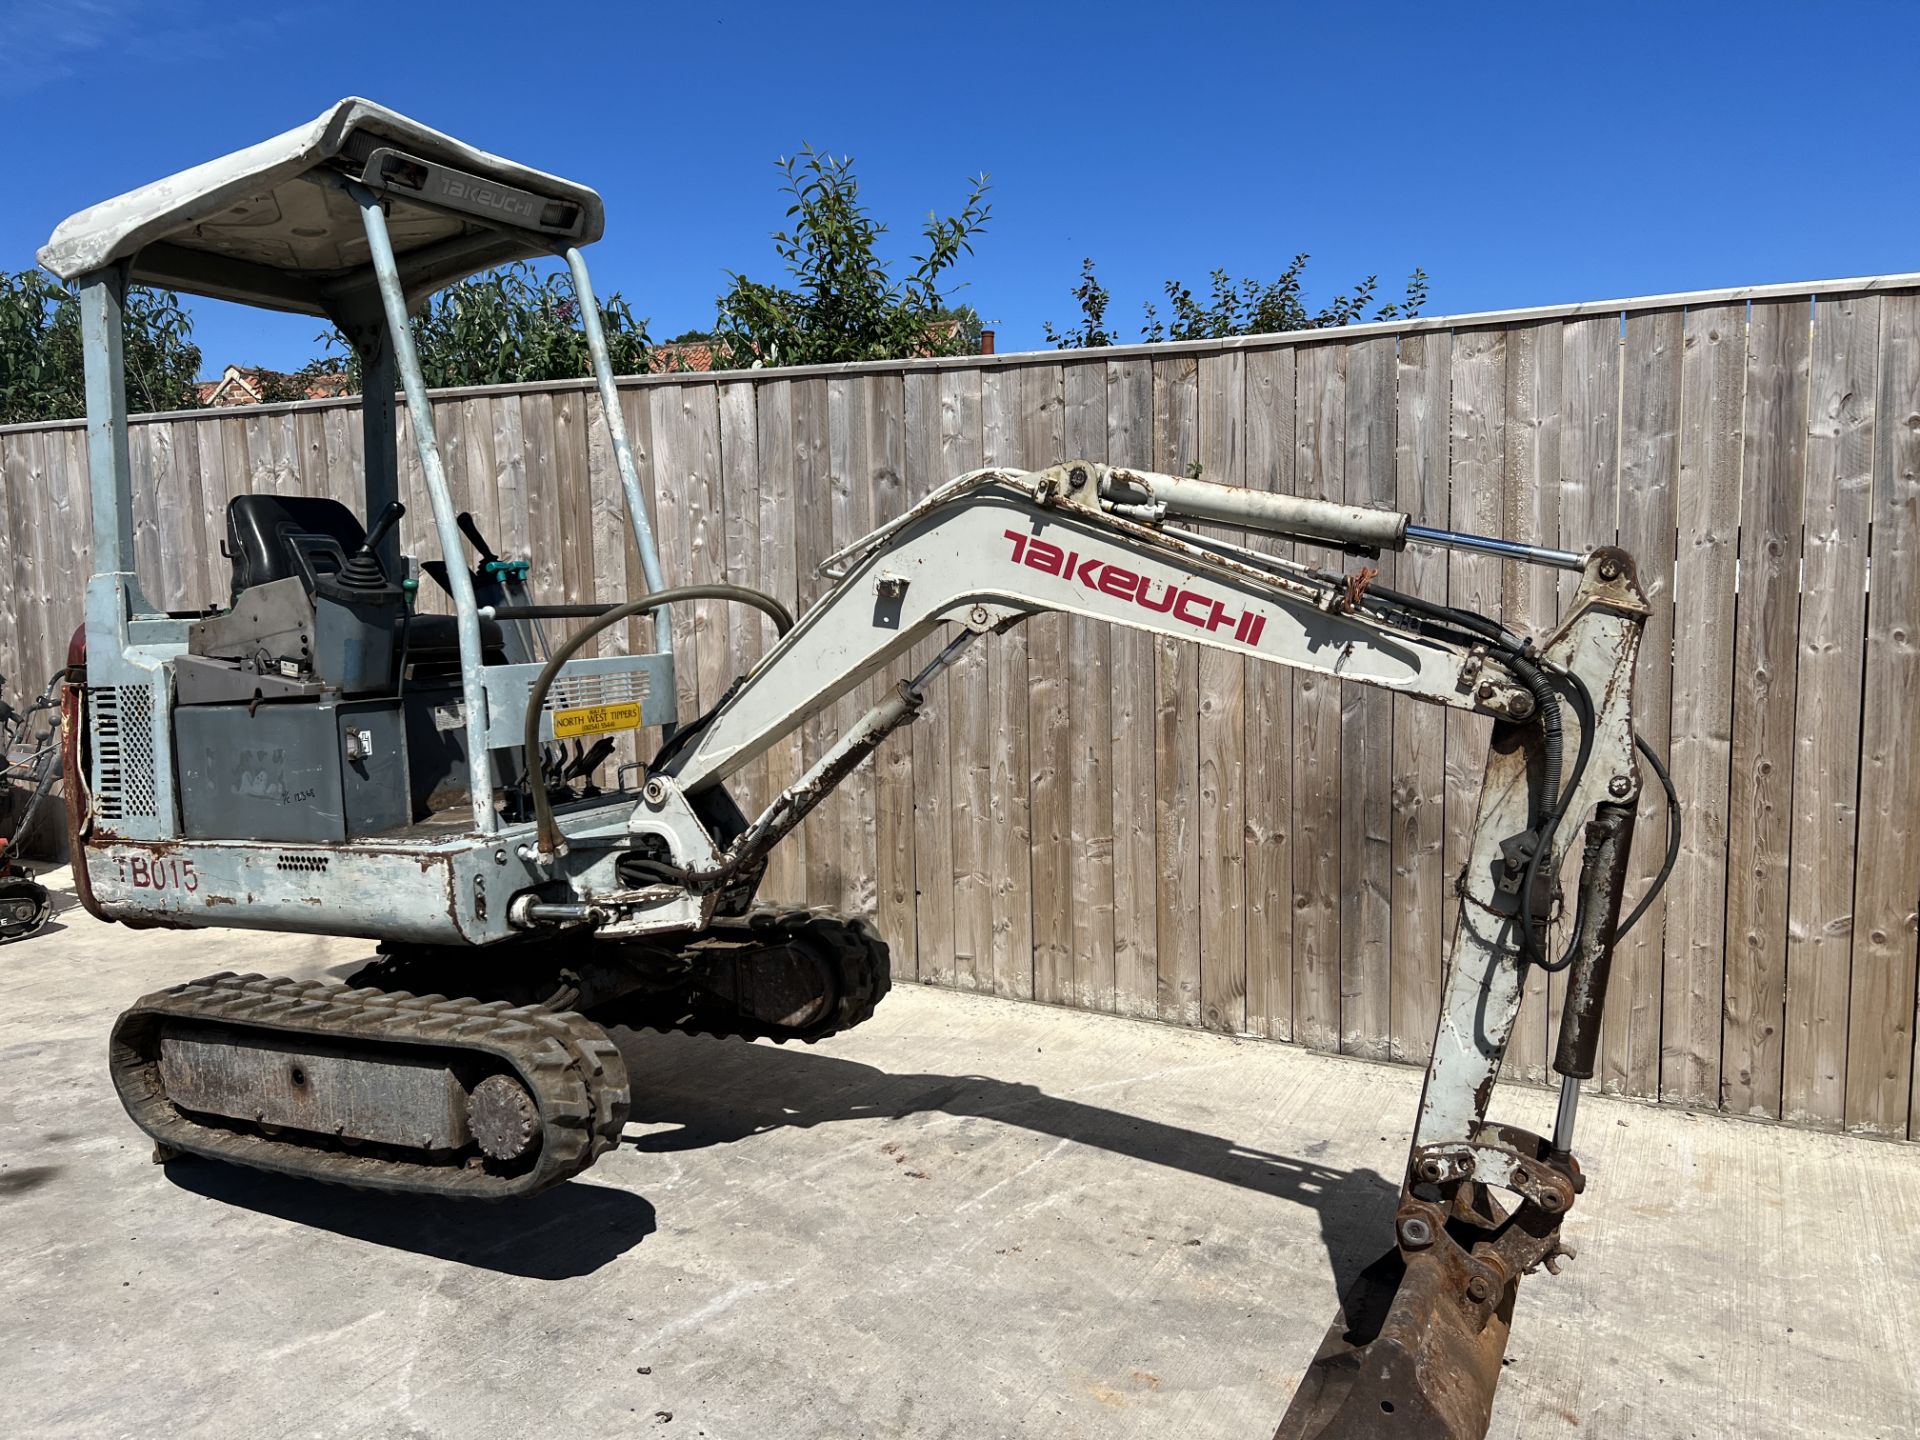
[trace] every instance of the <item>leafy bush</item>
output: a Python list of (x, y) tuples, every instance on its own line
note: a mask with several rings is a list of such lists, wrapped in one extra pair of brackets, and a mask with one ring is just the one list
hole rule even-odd
[[(39, 270), (13, 273), (0, 272), (0, 425), (76, 418), (86, 411), (78, 293)], [(123, 346), (128, 406), (136, 414), (196, 407), (201, 351), (192, 342), (192, 318), (172, 292), (130, 286), (124, 306)]]
[[(495, 385), (581, 377), (591, 374), (590, 356), (570, 278), (558, 270), (542, 275), (528, 262), (517, 262), (468, 278), (430, 297), (410, 326), (425, 382), (430, 387)], [(652, 346), (644, 321), (617, 292), (597, 299), (615, 374), (647, 373)], [(332, 354), (318, 365), (321, 371), (347, 372), (350, 390), (357, 393), (362, 383), (358, 359), (337, 330), (322, 337)]]
[[(1147, 301), (1141, 337), (1145, 341), (1197, 340), (1335, 327), (1365, 321), (1416, 317), (1428, 298), (1428, 276), (1417, 267), (1409, 277), (1402, 298), (1368, 311), (1378, 291), (1378, 276), (1370, 275), (1317, 311), (1309, 311), (1302, 296), (1302, 280), (1308, 254), (1298, 253), (1274, 281), (1231, 277), (1226, 270), (1212, 270), (1207, 295), (1197, 299), (1190, 287), (1170, 279), (1162, 285), (1172, 313), (1164, 322), (1154, 304)], [(1047, 340), (1057, 348), (1088, 348), (1120, 343), (1104, 321), (1111, 295), (1097, 279), (1092, 258), (1083, 261), (1081, 282), (1072, 292), (1082, 314), (1078, 324), (1062, 332), (1049, 322), (1043, 327)]]
[(792, 229), (773, 232), (774, 247), (790, 278), (789, 285), (765, 284), (734, 272), (731, 286), (718, 300), (716, 361), (731, 367), (791, 365), (961, 354), (978, 348), (980, 320), (970, 307), (955, 306), (944, 288), (948, 274), (991, 220), (987, 175), (971, 178), (968, 196), (958, 213), (943, 218), (931, 213), (922, 231), (927, 246), (903, 278), (895, 279), (876, 249), (887, 228), (873, 219), (862, 202), (852, 159), (821, 154), (810, 147), (780, 161)]

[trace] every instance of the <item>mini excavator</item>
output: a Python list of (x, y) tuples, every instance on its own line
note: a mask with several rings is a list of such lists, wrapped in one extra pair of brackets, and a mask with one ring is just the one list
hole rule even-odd
[[(1580, 554), (1424, 527), (1400, 514), (1085, 461), (964, 473), (820, 565), (832, 586), (804, 615), (738, 584), (665, 586), (582, 249), (603, 232), (596, 192), (470, 147), (380, 106), (349, 98), (302, 127), (82, 211), (59, 226), (39, 259), (80, 292), (85, 352), (93, 569), (61, 699), (67, 803), (78, 896), (93, 916), (131, 926), (228, 927), (370, 938), (381, 954), (346, 985), (223, 972), (147, 994), (119, 1016), (110, 1040), (111, 1081), (162, 1162), (188, 1155), (364, 1189), (478, 1198), (530, 1195), (579, 1173), (620, 1142), (629, 1081), (607, 1025), (813, 1042), (865, 1020), (889, 988), (888, 946), (860, 916), (755, 904), (769, 854), (840, 781), (920, 710), (929, 685), (964, 650), (1041, 613), (1085, 616), (1490, 717), (1492, 735), (1435, 1034), (1389, 1250), (1349, 1294), (1278, 1435), (1476, 1437), (1486, 1431), (1520, 1277), (1567, 1254), (1560, 1231), (1584, 1184), (1572, 1143), (1580, 1080), (1591, 1075), (1622, 896), (1643, 767), (1630, 712), (1646, 605), (1630, 555), (1606, 546)], [(363, 374), (363, 511), (318, 495), (237, 493), (226, 508), (229, 603), (189, 614), (156, 608), (138, 576), (120, 317), (133, 282), (331, 320), (352, 345)], [(609, 606), (546, 603), (530, 594), (526, 561), (501, 557), (452, 499), (408, 318), (429, 294), (490, 266), (556, 256), (570, 271), (646, 594)], [(1277, 538), (1302, 551), (1368, 557), (1413, 543), (1481, 552), (1579, 575), (1562, 623), (1540, 642), (1467, 610), (1218, 538), (1220, 526)], [(1565, 971), (1556, 1126), (1543, 1138), (1486, 1115), (1530, 967)], [(669, 610), (700, 600), (753, 607), (780, 638), (704, 715), (678, 715)], [(727, 781), (801, 723), (931, 638), (926, 666), (890, 689), (787, 788), (745, 809)], [(396, 389), (403, 395), (435, 559), (403, 556)], [(651, 727), (666, 738), (643, 765), (610, 765), (614, 733)], [(596, 635), (632, 623), (653, 642), (636, 653), (585, 655)], [(419, 608), (419, 573), (444, 591), (448, 614)], [(1559, 880), (1579, 836), (1581, 850), (1572, 900)]]

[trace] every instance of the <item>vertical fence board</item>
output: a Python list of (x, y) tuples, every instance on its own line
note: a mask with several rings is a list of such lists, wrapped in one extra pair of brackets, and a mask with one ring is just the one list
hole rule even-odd
[[(563, 507), (560, 491), (560, 462), (556, 450), (553, 397), (545, 393), (522, 396), (521, 415), (523, 453), (527, 479), (527, 517), (524, 555), (529, 559), (528, 590), (536, 602), (557, 603), (565, 592), (564, 566)], [(533, 622), (533, 628), (544, 632), (551, 640), (560, 628), (550, 623)]]
[[(590, 603), (594, 597), (591, 538), (593, 527), (591, 499), (586, 481), (586, 453), (584, 396), (578, 392), (557, 392), (551, 397), (554, 429), (554, 466), (552, 480), (557, 492), (551, 501), (557, 512), (561, 538), (560, 560), (565, 603)], [(404, 459), (411, 447), (402, 446), (403, 482), (418, 468)], [(410, 514), (415, 514), (413, 498), (408, 498)]]
[(1855, 889), (1852, 1000), (1854, 1050), (1848, 1050), (1847, 1121), (1856, 1129), (1897, 1134), (1900, 1098), (1911, 1086), (1915, 1007), (1916, 936), (1920, 934), (1920, 887), (1915, 878), (1915, 817), (1920, 815), (1920, 769), (1914, 742), (1920, 730), (1920, 295), (1888, 295), (1882, 302), (1882, 354), (1875, 434), (1871, 587), (1868, 608), (1865, 712), (1860, 755), (1859, 871)]
[[(1158, 1005), (1155, 726), (1155, 648), (1150, 637), (1130, 629), (1112, 629), (1108, 635), (1112, 670), (1112, 796), (1114, 835), (1114, 931), (1117, 1011), (1133, 1015), (1155, 1015)], [(1107, 365), (1108, 459), (1119, 466), (1153, 462), (1154, 393), (1150, 361), (1124, 358)]]
[[(1423, 1062), (1430, 1055), (1442, 988), (1447, 930), (1454, 906), (1444, 866), (1446, 775), (1444, 763), (1447, 711), (1417, 700), (1395, 697), (1393, 721), (1393, 909), (1391, 999), (1392, 1058)], [(1403, 337), (1398, 358), (1396, 452), (1396, 505), (1419, 524), (1440, 528), (1447, 526), (1451, 411), (1451, 343), (1445, 334), (1419, 334)], [(1415, 595), (1444, 596), (1447, 592), (1447, 553), (1435, 547), (1412, 546), (1398, 557), (1399, 588)]]
[[(813, 608), (829, 585), (816, 571), (817, 562), (836, 549), (829, 430), (829, 381), (813, 377), (792, 382), (792, 488), (797, 614)], [(805, 838), (805, 896), (815, 903), (838, 904), (846, 888), (847, 859), (838, 826), (839, 817), (830, 800), (801, 823)], [(816, 763), (831, 745), (839, 724), (837, 707), (828, 706), (803, 721), (799, 730), (801, 770)]]
[[(527, 558), (531, 527), (525, 428), (525, 407), (519, 395), (501, 395), (492, 408), (493, 442), (498, 488), (499, 529), (489, 537), (499, 555), (517, 558)], [(329, 482), (341, 491), (359, 487), (359, 467), (344, 428), (338, 431), (328, 426), (329, 468), (340, 473)]]
[[(46, 630), (47, 615), (40, 596), (38, 549), (46, 544), (44, 524), (30, 524), (16, 529), (12, 537), (12, 569), (7, 578), (11, 589), (10, 603), (18, 657), (14, 677), (19, 693), (16, 700), (23, 703), (32, 699), (52, 667), (25, 661), (26, 656), (46, 656), (56, 648)], [(11, 435), (0, 459), (6, 470), (6, 483), (14, 509), (39, 511), (44, 487), (45, 435), (30, 432)], [(166, 604), (165, 592), (149, 597), (159, 604)]]
[[(1872, 808), (1882, 790), (1860, 787), (1862, 688), (1869, 601), (1866, 591), (1869, 530), (1874, 515), (1877, 388), (1882, 302), (1877, 296), (1821, 302), (1814, 312), (1802, 534), (1802, 594), (1795, 660), (1797, 677), (1787, 922), (1789, 945), (1807, 973), (1846, 975), (1853, 957), (1871, 951), (1856, 920), (1855, 873), (1874, 863), (1856, 853), (1856, 837), (1896, 858), (1907, 845), (1887, 834), (1859, 836), (1860, 797)], [(1909, 1011), (1908, 996), (1874, 993), (1856, 977), (1850, 995), (1845, 1108), (1847, 1124), (1879, 1133), (1905, 1133), (1907, 1100), (1905, 1045), (1875, 1045), (1889, 1033), (1904, 1034), (1905, 1014), (1885, 1014), (1888, 1007)], [(1900, 579), (1875, 569), (1880, 591)], [(1867, 670), (1870, 692), (1889, 678)]]
[[(132, 562), (140, 577), (140, 588), (157, 606), (166, 604), (169, 567), (159, 533), (159, 511), (155, 497), (173, 469), (173, 434), (163, 419), (127, 427), (127, 444), (132, 471)], [(26, 578), (22, 567), (33, 564), (28, 541), (29, 531), (13, 542), (13, 570), (16, 585)], [(22, 471), (17, 493), (32, 493), (26, 479), (29, 448), (39, 436), (22, 436), (25, 443), (14, 452)], [(20, 616), (24, 626), (39, 626), (36, 616)], [(259, 434), (266, 441), (274, 431), (264, 426)]]
[[(19, 432), (0, 436), (0, 579), (11, 579), (16, 538), (31, 524), (30, 498), (18, 473), (23, 463), (14, 457), (24, 452), (24, 436)], [(29, 678), (32, 672), (52, 666), (42, 664), (48, 654), (44, 648), (36, 650), (23, 643), (26, 639), (21, 627), (24, 607), (11, 598), (0, 599), (0, 614), (7, 622), (0, 625), (0, 682), (13, 688), (15, 704), (32, 696), (25, 694), (28, 687), (40, 683)]]
[[(1340, 727), (1340, 1047), (1343, 1052), (1383, 1060), (1391, 1054), (1392, 890), (1393, 886), (1392, 803), (1393, 697), (1376, 688), (1343, 682), (1339, 685)], [(1397, 498), (1395, 435), (1396, 416), (1397, 344), (1393, 337), (1379, 337), (1347, 347), (1343, 481), (1346, 503), (1391, 509)], [(1397, 585), (1394, 557), (1389, 551), (1372, 563), (1384, 584)]]
[[(1028, 644), (1028, 787), (1031, 833), (1031, 889), (1034, 998), (1056, 1004), (1072, 1001), (1073, 939), (1070, 789), (1073, 760), (1069, 715), (1068, 621), (1061, 615), (1037, 615), (1023, 624)], [(1064, 375), (1059, 366), (1046, 365), (1020, 369), (1021, 463), (1029, 468), (1046, 468), (1068, 458), (1063, 437)]]
[[(1029, 675), (1028, 642), (1023, 624), (1003, 634), (985, 639), (991, 723), (987, 738), (991, 805), (988, 821), (990, 839), (988, 880), (992, 903), (992, 972), (994, 993), (1031, 999), (1033, 976), (1029, 733), (1026, 721)], [(1023, 381), (1020, 370), (991, 371), (982, 378), (981, 431), (984, 463), (1021, 467), (1024, 436), (1020, 418)]]
[[(992, 759), (994, 739), (988, 656), (996, 638), (983, 636), (972, 643), (949, 671), (951, 842), (953, 857), (953, 973), (955, 983), (963, 989), (991, 990), (993, 986), (993, 908)], [(984, 377), (975, 370), (939, 374), (939, 447), (942, 458), (939, 474), (952, 478), (983, 464)]]
[[(1292, 845), (1294, 902), (1294, 1038), (1318, 1050), (1339, 1048), (1342, 878), (1340, 867), (1341, 681), (1304, 673), (1295, 677), (1293, 785), (1295, 820)], [(1337, 502), (1344, 498), (1346, 347), (1329, 343), (1298, 351), (1294, 493)]]
[[(1732, 727), (1734, 588), (1739, 516), (1745, 362), (1744, 306), (1692, 309), (1684, 321), (1680, 454), (1675, 504), (1677, 539), (1674, 590), (1675, 635), (1669, 766), (1683, 808), (1682, 847), (1669, 884), (1664, 968), (1660, 1094), (1687, 1104), (1709, 1106), (1718, 1103), (1722, 1021), (1721, 957), (1725, 931), (1725, 880)], [(1636, 848), (1655, 849), (1665, 830), (1657, 824), (1651, 834), (1636, 835)], [(1643, 765), (1643, 784), (1655, 784)]]
[(1803, 305), (1755, 304), (1747, 330), (1747, 388), (1740, 505), (1740, 594), (1734, 652), (1734, 749), (1728, 811), (1728, 892), (1726, 896), (1726, 1019), (1722, 1033), (1722, 1100), (1733, 1110), (1756, 1117), (1781, 1114), (1786, 1013), (1789, 812), (1793, 790), (1793, 650), (1799, 615), (1799, 535), (1807, 421), (1807, 313)]
[[(1198, 826), (1201, 1023), (1208, 1028), (1238, 1033), (1246, 1029), (1247, 963), (1246, 943), (1244, 773), (1246, 746), (1245, 687), (1247, 663), (1240, 655), (1202, 646), (1197, 652), (1198, 754)], [(1236, 486), (1245, 486), (1245, 356), (1235, 352), (1200, 358), (1197, 371), (1198, 409), (1196, 457), (1204, 478)], [(1235, 543), (1245, 544), (1244, 531), (1202, 527)]]
[[(1273, 662), (1247, 665), (1243, 851), (1245, 856), (1247, 1029), (1257, 1035), (1290, 1040), (1293, 1032), (1293, 675)], [(1291, 494), (1294, 487), (1296, 400), (1296, 354), (1291, 349), (1249, 353), (1245, 372), (1245, 482), (1251, 489)], [(1248, 536), (1251, 548), (1282, 558), (1292, 558), (1292, 546), (1263, 533)]]
[[(828, 378), (827, 442), (831, 493), (831, 550), (838, 550), (872, 531), (871, 445), (867, 425), (870, 394), (866, 377), (849, 374)], [(842, 853), (842, 887), (833, 903), (860, 914), (875, 913), (878, 891), (878, 866), (875, 818), (877, 788), (873, 764), (857, 766), (822, 805), (821, 818), (832, 823)], [(855, 686), (831, 707), (831, 739), (845, 733), (871, 705), (877, 688), (872, 679)], [(801, 564), (815, 567), (829, 551), (801, 555)]]
[[(916, 958), (918, 978), (927, 983), (952, 984), (954, 959), (954, 869), (951, 784), (952, 718), (957, 701), (952, 668), (931, 682), (928, 701), (912, 728), (913, 816)], [(947, 480), (941, 442), (940, 376), (935, 372), (915, 371), (904, 376), (905, 490), (908, 502), (916, 501)], [(939, 633), (917, 646), (911, 658), (916, 671), (933, 660), (951, 637)]]
[[(876, 862), (875, 921), (893, 949), (893, 974), (907, 978), (915, 975), (917, 941), (914, 797), (917, 761), (914, 727), (905, 727), (882, 744), (872, 760)], [(866, 482), (867, 522), (873, 528), (896, 518), (908, 508), (904, 386), (901, 375), (883, 374), (866, 378), (867, 461)], [(906, 658), (894, 661), (869, 690), (870, 697), (910, 677)]]
[[(40, 658), (45, 673), (21, 676), (21, 688), (44, 685), (55, 667), (64, 663), (67, 642), (83, 621), (90, 546), (90, 509), (88, 501), (84, 435), (78, 431), (49, 433), (44, 527), (51, 538), (53, 566), (48, 613), (47, 647)], [(207, 561), (215, 576), (207, 597), (208, 603), (224, 602), (228, 592), (226, 562), (220, 558), (215, 544)], [(218, 431), (202, 429), (200, 452), (204, 460), (210, 448), (213, 469), (219, 466), (220, 449)], [(225, 533), (221, 529), (203, 532), (212, 536)], [(0, 513), (0, 528), (6, 524), (4, 513)]]
[[(1109, 684), (1108, 625), (1078, 615), (1068, 619), (1068, 725), (1071, 733), (1069, 795), (1071, 918), (1071, 1003), (1081, 1008), (1108, 1011), (1115, 1007), (1114, 909), (1114, 837), (1112, 775), (1112, 688)], [(1109, 424), (1106, 365), (1097, 359), (1068, 364), (1063, 372), (1062, 452), (1070, 459), (1107, 460)]]
[[(797, 444), (794, 407), (795, 383), (786, 379), (756, 384), (755, 406), (758, 512), (754, 520), (759, 551), (757, 563), (762, 588), (797, 615), (801, 605), (796, 552), (797, 508)], [(805, 900), (807, 833), (803, 825), (774, 849), (762, 890), (770, 900), (798, 903)], [(804, 769), (800, 727), (796, 727), (768, 750), (764, 774), (768, 798), (797, 779)], [(762, 653), (778, 641), (770, 618), (761, 615), (759, 642)]]
[[(155, 466), (153, 499), (161, 581), (157, 592), (148, 596), (162, 609), (184, 609), (205, 604), (205, 547), (191, 528), (200, 506), (194, 427), (191, 422), (156, 422), (148, 428), (165, 459), (164, 471)], [(34, 548), (36, 576), (39, 571), (40, 551), (45, 544), (44, 527), (36, 527)], [(319, 416), (302, 416), (303, 428), (313, 430), (318, 441)]]
[[(750, 381), (722, 382), (717, 389), (718, 479), (716, 494), (720, 527), (720, 576), (725, 582), (766, 591), (766, 578), (760, 572), (760, 513), (758, 436), (755, 387)], [(747, 605), (729, 605), (721, 612), (724, 623), (722, 689), (747, 673), (763, 652), (763, 615)], [(764, 755), (749, 763), (728, 783), (736, 801), (750, 817), (760, 812), (774, 793), (767, 786), (767, 761)]]
[[(1622, 366), (1619, 542), (1636, 557), (1640, 582), (1652, 611), (1646, 624), (1635, 701), (1634, 728), (1662, 754), (1668, 752), (1673, 631), (1674, 502), (1678, 471), (1683, 315), (1669, 310), (1628, 317)], [(1616, 950), (1603, 1030), (1602, 1085), (1625, 1094), (1658, 1095), (1663, 957), (1667, 895), (1663, 892)], [(1636, 819), (1636, 834), (1662, 835), (1665, 816), (1663, 792), (1655, 784), (1643, 787)], [(1663, 846), (1635, 845), (1629, 865), (1629, 890), (1636, 895), (1651, 882), (1662, 861)]]
[[(1199, 722), (1195, 702), (1199, 681), (1196, 647), (1169, 637), (1154, 637), (1155, 844), (1158, 860), (1156, 941), (1158, 1014), (1163, 1018), (1192, 1026), (1200, 1023)], [(1154, 465), (1162, 472), (1184, 474), (1199, 456), (1197, 362), (1188, 356), (1153, 361)]]
[[(1740, 1034), (1739, 1046), (1754, 1074), (1749, 1113), (1778, 1114), (1782, 1102), (1782, 1017), (1787, 1003), (1814, 1001), (1806, 985), (1793, 986), (1785, 934), (1795, 701), (1794, 670), (1803, 474), (1807, 424), (1808, 315), (1805, 306), (1755, 305), (1749, 328), (1736, 649), (1727, 914), (1727, 1035)], [(1839, 1007), (1819, 1005), (1820, 1020), (1834, 1036), (1845, 1033), (1844, 957)], [(1826, 1108), (1837, 1121), (1841, 1104), (1837, 1076)], [(1790, 1097), (1796, 1110), (1816, 1101), (1803, 1092)], [(1815, 1009), (1802, 1009), (1802, 1023), (1813, 1026)]]

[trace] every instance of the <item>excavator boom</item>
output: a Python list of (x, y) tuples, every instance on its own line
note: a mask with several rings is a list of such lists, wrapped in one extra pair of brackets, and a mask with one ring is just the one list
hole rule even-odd
[[(1431, 530), (1419, 538), (1580, 571), (1581, 580), (1562, 624), (1542, 645), (1513, 635), (1495, 621), (1371, 584), (1371, 570), (1343, 575), (1262, 553), (1170, 522), (1190, 518), (1363, 553), (1408, 543), (1408, 517), (1079, 462), (1040, 472), (981, 470), (959, 478), (822, 566), (837, 584), (699, 724), (685, 731), (654, 765), (649, 792), (662, 816), (691, 815), (702, 796), (812, 714), (942, 628), (958, 635), (921, 674), (889, 691), (820, 761), (718, 852), (715, 882), (751, 870), (839, 778), (919, 709), (922, 688), (974, 635), (1004, 630), (1039, 612), (1080, 614), (1490, 716), (1492, 743), (1459, 899), (1442, 1002), (1397, 1214), (1394, 1248), (1361, 1279), (1278, 1434), (1286, 1440), (1359, 1435), (1481, 1436), (1487, 1426), (1519, 1277), (1568, 1253), (1559, 1232), (1584, 1183), (1571, 1149), (1580, 1080), (1590, 1078), (1641, 781), (1631, 717), (1634, 670), (1647, 607), (1628, 554), (1608, 547), (1580, 555)], [(1488, 1105), (1519, 1012), (1528, 965), (1569, 972), (1555, 1069), (1562, 1077), (1561, 1114), (1550, 1138), (1489, 1120)], [(1565, 955), (1547, 953), (1558, 875), (1589, 815)]]

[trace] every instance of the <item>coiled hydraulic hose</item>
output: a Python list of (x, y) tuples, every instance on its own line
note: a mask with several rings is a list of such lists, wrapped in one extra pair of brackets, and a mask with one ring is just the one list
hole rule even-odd
[(779, 600), (754, 590), (727, 583), (672, 587), (610, 609), (576, 630), (556, 649), (535, 680), (528, 695), (524, 733), (524, 763), (537, 824), (537, 848), (544, 854), (564, 853), (565, 840), (555, 820), (539, 767), (540, 727), (547, 694), (563, 666), (589, 640), (614, 624), (671, 604), (704, 599), (743, 604), (760, 610), (771, 618), (779, 635), (784, 637), (794, 626), (793, 616)]

